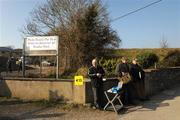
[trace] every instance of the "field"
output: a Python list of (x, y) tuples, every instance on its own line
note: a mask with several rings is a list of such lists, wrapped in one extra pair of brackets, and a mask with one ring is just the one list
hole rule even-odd
[(133, 58), (137, 56), (139, 54), (146, 52), (152, 52), (156, 54), (157, 54), (158, 58), (159, 56), (160, 61), (166, 56), (169, 51), (178, 50), (180, 50), (180, 48), (168, 48), (164, 49), (160, 48), (156, 48), (152, 49), (153, 48), (149, 49), (145, 48), (144, 49), (140, 49), (134, 48), (136, 49), (122, 49), (110, 50), (112, 51), (108, 53), (113, 53), (113, 55), (121, 57), (122, 56), (124, 56), (128, 58)]

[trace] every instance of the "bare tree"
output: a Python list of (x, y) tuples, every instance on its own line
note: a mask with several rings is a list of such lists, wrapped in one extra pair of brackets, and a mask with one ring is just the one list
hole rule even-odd
[(37, 36), (46, 35), (58, 35), (60, 39), (60, 49), (61, 61), (68, 56), (69, 60), (71, 60), (71, 68), (77, 68), (83, 64), (87, 64), (89, 59), (98, 55), (99, 55), (104, 48), (112, 46), (117, 47), (119, 44), (120, 40), (117, 35), (116, 32), (111, 29), (109, 24), (108, 15), (105, 8), (102, 4), (100, 0), (47, 0), (47, 3), (33, 10), (31, 14), (31, 19), (28, 20), (26, 25), (24, 26), (22, 31), (24, 35), (39, 35)]
[(71, 27), (72, 22), (74, 19), (83, 13), (84, 8), (86, 8), (88, 4), (92, 2), (92, 0), (47, 0), (47, 3), (34, 9), (31, 13), (31, 18), (24, 27), (22, 31), (23, 31), (24, 34), (29, 35), (45, 35), (49, 32), (52, 31), (50, 32), (58, 33), (59, 31), (59, 29), (67, 29), (70, 25)]
[(167, 39), (165, 39), (164, 35), (160, 41), (160, 47), (163, 48), (168, 48), (168, 43)]

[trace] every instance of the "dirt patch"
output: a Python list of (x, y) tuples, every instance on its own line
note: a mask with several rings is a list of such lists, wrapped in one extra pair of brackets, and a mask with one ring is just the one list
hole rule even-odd
[(46, 102), (42, 101), (38, 102), (26, 102), (18, 100), (13, 99), (9, 99), (1, 98), (0, 105), (0, 120), (6, 119), (7, 118), (9, 120), (13, 120), (32, 119), (45, 119), (50, 120), (48, 119), (59, 120), (60, 118), (63, 120), (77, 120), (81, 119), (86, 120), (102, 120), (100, 119), (105, 120), (103, 119), (109, 120), (116, 119), (117, 115), (113, 112), (102, 111), (100, 110), (95, 110), (88, 106), (89, 107), (85, 106), (76, 104), (63, 104), (65, 103), (57, 104), (53, 104), (50, 102)]

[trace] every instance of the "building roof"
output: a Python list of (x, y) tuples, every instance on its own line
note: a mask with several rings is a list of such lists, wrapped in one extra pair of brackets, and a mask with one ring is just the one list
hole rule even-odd
[(8, 47), (0, 47), (0, 51), (3, 52), (1, 51), (5, 52), (9, 52), (13, 51), (13, 49)]

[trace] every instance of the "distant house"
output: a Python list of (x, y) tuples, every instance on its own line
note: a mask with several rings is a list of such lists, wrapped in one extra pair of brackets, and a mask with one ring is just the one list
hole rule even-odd
[(6, 47), (0, 47), (0, 52), (12, 52), (14, 50), (12, 48)]
[(6, 47), (0, 47), (0, 56), (2, 56), (8, 53), (10, 53), (14, 50), (12, 48)]
[(0, 56), (9, 57), (11, 55), (15, 56), (13, 57), (18, 57), (22, 56), (22, 49), (13, 49), (9, 47), (0, 47)]

